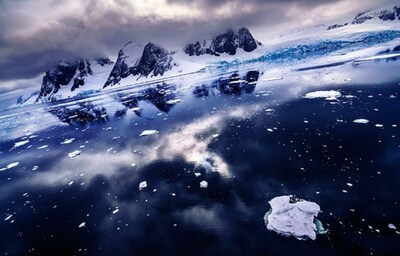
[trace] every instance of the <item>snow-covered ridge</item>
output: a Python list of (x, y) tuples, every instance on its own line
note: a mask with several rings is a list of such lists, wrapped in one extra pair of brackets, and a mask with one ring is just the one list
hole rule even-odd
[(392, 7), (388, 7), (377, 10), (372, 10), (364, 12), (357, 14), (353, 20), (353, 21), (342, 24), (336, 24), (332, 25), (327, 28), (328, 30), (335, 29), (350, 25), (350, 23), (353, 24), (361, 24), (365, 22), (370, 20), (391, 21), (400, 21), (400, 5), (399, 5)]

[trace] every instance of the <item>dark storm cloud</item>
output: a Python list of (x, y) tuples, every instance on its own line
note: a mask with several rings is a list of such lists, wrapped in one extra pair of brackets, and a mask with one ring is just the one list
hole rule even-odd
[[(277, 27), (289, 27), (302, 24), (311, 15), (304, 15), (304, 10), (309, 14), (318, 7), (335, 3), (349, 2), (349, 6), (356, 5), (354, 0), (343, 1), (337, 0), (325, 0), (321, 1), (311, 0), (304, 1), (294, 0), (272, 0), (268, 1), (258, 0), (236, 0), (232, 1), (214, 0), (199, 1), (189, 0), (157, 0), (148, 2), (138, 1), (116, 0), (81, 1), (73, 0), (66, 1), (50, 0), (28, 1), (24, 0), (16, 1), (6, 0), (0, 2), (0, 28), (2, 32), (0, 36), (0, 81), (8, 81), (18, 79), (28, 79), (38, 76), (60, 60), (68, 60), (80, 57), (89, 58), (103, 56), (115, 57), (118, 50), (128, 41), (132, 40), (142, 44), (151, 40), (159, 43), (170, 49), (181, 49), (184, 45), (192, 40), (199, 40), (222, 32), (229, 28), (248, 26), (252, 31), (257, 28), (262, 30), (264, 34)], [(375, 1), (369, 0), (360, 9), (364, 10)], [(9, 89), (6, 84), (2, 83), (3, 91)], [(337, 11), (338, 15), (345, 13), (342, 9)], [(324, 12), (317, 15), (323, 16)]]

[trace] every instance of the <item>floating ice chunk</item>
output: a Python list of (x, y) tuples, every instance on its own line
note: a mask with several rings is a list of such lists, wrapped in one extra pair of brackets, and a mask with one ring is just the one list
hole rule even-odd
[(134, 167), (137, 165), (134, 163), (132, 163), (131, 166)]
[(167, 102), (165, 103), (171, 105), (181, 102), (181, 99), (174, 99), (172, 100), (165, 101)]
[(119, 209), (117, 208), (111, 213), (114, 214), (115, 214), (119, 212)]
[(380, 128), (384, 127), (383, 126), (383, 124), (376, 124), (375, 127)]
[(292, 236), (300, 240), (304, 240), (308, 238), (315, 240), (317, 234), (322, 234), (326, 232), (323, 227), (321, 222), (317, 221), (316, 217), (320, 211), (320, 208), (318, 204), (304, 200), (298, 199), (290, 195), (286, 196), (282, 196), (276, 197), (269, 201), (272, 209), (265, 214), (264, 219), (267, 229), (275, 232), (281, 235), (289, 237)]
[(366, 124), (370, 121), (366, 119), (356, 119), (352, 121), (355, 123), (362, 124)]
[(13, 147), (12, 149), (14, 149), (22, 146), (30, 142), (29, 140), (21, 140), (23, 141), (16, 142)]
[(201, 175), (201, 173), (197, 172), (194, 173), (196, 177), (202, 176)]
[(212, 137), (215, 138), (219, 136), (219, 134), (213, 134)]
[(32, 167), (32, 171), (36, 171), (39, 167), (40, 166), (36, 166), (36, 165)]
[(396, 230), (397, 229), (395, 225), (391, 223), (389, 223), (388, 226), (391, 230), (392, 229)]
[(200, 188), (207, 188), (208, 186), (208, 182), (203, 180), (203, 181), (200, 182)]
[(85, 227), (86, 226), (86, 222), (82, 222), (81, 225), (80, 223), (78, 227), (81, 228)]
[(5, 221), (6, 221), (12, 218), (14, 216), (11, 214), (7, 216), (4, 220)]
[(139, 190), (143, 190), (142, 189), (147, 187), (147, 182), (145, 181), (141, 181), (143, 182), (140, 182), (139, 186)]
[(48, 145), (44, 145), (37, 148), (38, 149), (43, 149), (48, 148)]
[(281, 77), (271, 77), (262, 79), (262, 81), (272, 81), (281, 80), (284, 78), (280, 76)]
[(19, 165), (19, 162), (15, 162), (8, 164), (5, 169), (10, 169)]
[(68, 153), (68, 157), (70, 158), (74, 158), (80, 155), (81, 151), (80, 150), (76, 150), (70, 153)]
[(72, 138), (70, 139), (66, 139), (62, 142), (59, 144), (68, 144), (72, 143), (75, 139), (76, 138)]
[(143, 136), (154, 135), (159, 133), (159, 131), (155, 130), (145, 130), (138, 136), (142, 137)]
[(304, 98), (311, 99), (321, 98), (325, 98), (325, 100), (337, 100), (340, 96), (341, 98), (341, 93), (338, 91), (332, 90), (328, 90), (330, 91), (318, 91), (307, 93), (304, 97)]

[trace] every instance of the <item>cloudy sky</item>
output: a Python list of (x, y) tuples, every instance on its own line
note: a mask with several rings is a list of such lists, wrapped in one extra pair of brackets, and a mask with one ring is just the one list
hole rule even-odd
[(309, 26), (352, 17), (359, 12), (395, 3), (395, 0), (364, 0), (361, 5), (359, 0), (187, 0), (34, 0), (0, 0), (0, 93), (40, 85), (40, 75), (55, 63), (63, 59), (67, 60), (78, 57), (115, 56), (118, 50), (128, 41), (143, 43), (152, 40), (168, 48), (181, 48), (185, 43), (218, 34), (229, 28), (244, 26), (249, 27), (256, 37), (265, 37), (269, 34), (292, 29), (298, 26)]

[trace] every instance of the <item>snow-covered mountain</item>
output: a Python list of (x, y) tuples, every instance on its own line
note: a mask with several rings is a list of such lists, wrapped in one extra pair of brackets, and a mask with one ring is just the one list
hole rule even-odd
[(338, 28), (346, 26), (350, 24), (361, 24), (365, 22), (370, 20), (391, 21), (400, 20), (400, 5), (399, 5), (392, 7), (388, 7), (376, 10), (369, 11), (360, 13), (356, 15), (354, 19), (351, 22), (342, 24), (336, 24), (332, 25), (327, 28), (329, 30)]
[[(208, 40), (204, 40), (201, 47), (197, 48), (199, 43), (189, 44), (181, 50), (170, 51), (160, 45), (150, 42), (144, 46), (130, 42), (126, 43), (123, 48), (119, 50), (116, 61), (114, 62), (107, 58), (101, 58), (92, 60), (80, 59), (73, 61), (63, 61), (48, 70), (43, 77), (43, 81), (39, 92), (26, 97), (20, 97), (16, 105), (28, 103), (53, 101), (59, 99), (100, 90), (117, 85), (122, 86), (135, 83), (139, 79), (144, 79), (148, 80), (157, 77), (161, 77), (166, 75), (171, 76), (183, 73), (195, 72), (208, 65), (204, 58), (196, 57), (205, 54), (210, 54), (219, 58), (228, 58), (228, 56), (236, 54), (238, 49), (243, 49), (244, 52), (250, 52), (256, 49), (261, 44), (255, 39), (247, 28), (241, 28), (237, 30), (232, 30)], [(224, 57), (221, 55), (227, 53)]]
[(101, 58), (92, 60), (82, 59), (68, 62), (64, 61), (59, 63), (47, 71), (43, 77), (43, 80), (38, 97), (36, 101), (40, 100), (51, 101), (57, 99), (56, 94), (61, 90), (69, 89), (72, 92), (81, 87), (96, 84), (99, 79), (104, 78), (105, 73), (109, 74), (112, 66), (113, 62), (107, 58)]
[(104, 88), (117, 84), (123, 79), (131, 75), (134, 76), (142, 76), (144, 77), (162, 75), (167, 71), (172, 69), (174, 65), (177, 66), (172, 57), (173, 54), (161, 46), (155, 44), (150, 42), (144, 47), (142, 55), (139, 57), (137, 53), (140, 46), (135, 45), (131, 42), (129, 42), (119, 51), (117, 60), (107, 80), (104, 85)]
[(235, 55), (238, 48), (242, 49), (246, 52), (250, 52), (256, 49), (261, 43), (255, 40), (250, 31), (246, 28), (241, 28), (238, 30), (229, 30), (225, 33), (217, 36), (211, 39), (200, 41), (193, 43), (189, 44), (184, 48), (184, 52), (190, 56), (198, 56), (206, 54), (220, 56), (220, 54), (227, 53), (231, 55)]

